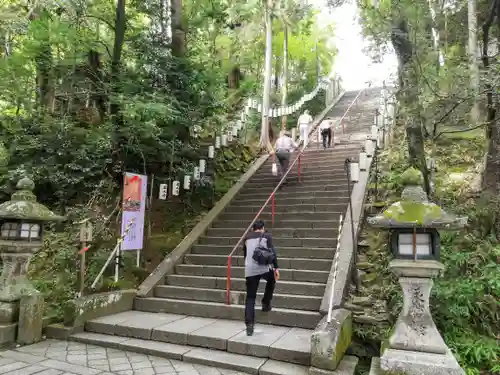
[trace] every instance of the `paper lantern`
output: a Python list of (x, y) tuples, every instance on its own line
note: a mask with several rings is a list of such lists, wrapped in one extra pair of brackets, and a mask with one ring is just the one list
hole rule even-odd
[(199, 167), (195, 166), (194, 168), (193, 175), (194, 180), (199, 180), (200, 178), (200, 171)]
[(191, 176), (189, 175), (185, 175), (184, 178), (184, 185), (183, 183), (184, 190), (189, 190), (190, 188), (191, 180)]
[(178, 196), (180, 192), (180, 181), (176, 180), (174, 180), (172, 186), (172, 195), (174, 196)]
[(206, 171), (206, 160), (204, 159), (200, 159), (199, 164), (199, 169), (200, 173), (205, 173)]
[(223, 147), (227, 146), (227, 135), (225, 134), (224, 133), (221, 137), (221, 144)]
[(208, 157), (209, 159), (213, 159), (214, 158), (215, 150), (214, 146), (212, 144), (210, 147), (209, 145), (208, 152)]
[(353, 162), (349, 163), (350, 170), (350, 174), (351, 180), (353, 182), (358, 182), (359, 180), (360, 171), (359, 170), (359, 164), (356, 162)]

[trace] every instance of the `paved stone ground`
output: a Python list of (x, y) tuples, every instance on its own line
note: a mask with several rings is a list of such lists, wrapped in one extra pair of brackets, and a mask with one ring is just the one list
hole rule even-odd
[(243, 373), (168, 359), (80, 343), (52, 340), (47, 340), (42, 342), (8, 351), (0, 352), (0, 374), (11, 375), (151, 375), (248, 375)]

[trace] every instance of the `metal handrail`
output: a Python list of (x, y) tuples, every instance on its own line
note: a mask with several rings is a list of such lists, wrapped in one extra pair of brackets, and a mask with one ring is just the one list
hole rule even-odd
[[(272, 204), (272, 224), (274, 224), (274, 219), (275, 213), (274, 206), (276, 193), (294, 166), (298, 163), (298, 177), (300, 182), (301, 174), (301, 157), (307, 145), (302, 147), (299, 153), (282, 177), (261, 208), (257, 213), (236, 244), (228, 256), (227, 263), (226, 297), (226, 304), (231, 305), (230, 296), (231, 273), (232, 259), (234, 254), (243, 242), (247, 234), (271, 200)], [(353, 105), (358, 99), (360, 95), (365, 89), (361, 89), (345, 112), (340, 121), (344, 119)], [(309, 133), (308, 138), (308, 143), (309, 145), (309, 140), (315, 129), (319, 126), (319, 122)], [(303, 144), (303, 140), (299, 145)]]

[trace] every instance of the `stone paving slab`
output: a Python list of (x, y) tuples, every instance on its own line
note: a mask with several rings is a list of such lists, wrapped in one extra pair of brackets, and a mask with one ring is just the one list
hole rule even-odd
[(193, 364), (185, 362), (110, 348), (106, 348), (89, 344), (52, 340), (48, 340), (35, 344), (11, 350), (0, 352), (0, 374), (5, 375), (249, 375), (246, 373), (199, 364)]

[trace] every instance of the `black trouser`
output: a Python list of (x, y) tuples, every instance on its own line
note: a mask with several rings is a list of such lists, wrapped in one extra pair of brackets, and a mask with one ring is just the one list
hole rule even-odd
[(290, 152), (277, 150), (276, 156), (281, 167), (282, 176), (283, 175), (284, 175), (288, 169), (290, 160)]
[(249, 277), (246, 277), (246, 295), (245, 318), (245, 324), (254, 324), (255, 320), (255, 306), (256, 298), (260, 280), (263, 279), (267, 281), (263, 298), (262, 299), (262, 306), (269, 306), (272, 299), (276, 281), (275, 278), (274, 271), (272, 270), (266, 273)]
[(323, 143), (323, 147), (325, 147), (326, 148), (328, 143), (328, 147), (331, 147), (331, 144), (332, 132), (331, 128), (327, 128), (329, 129), (322, 129), (321, 132)]

